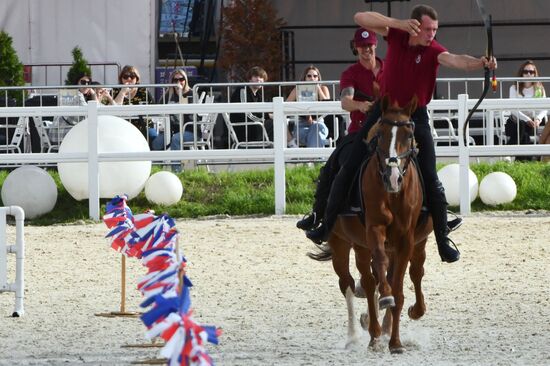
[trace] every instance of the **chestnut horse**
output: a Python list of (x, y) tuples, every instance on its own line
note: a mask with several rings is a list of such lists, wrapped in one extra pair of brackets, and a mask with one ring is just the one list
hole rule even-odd
[[(366, 167), (361, 180), (362, 197), (365, 210), (365, 223), (361, 222), (358, 217), (340, 216), (328, 240), (328, 244), (321, 248), (321, 253), (309, 253), (310, 257), (317, 260), (332, 260), (334, 270), (339, 278), (339, 287), (346, 300), (349, 321), (347, 346), (359, 340), (352, 297), (367, 297), (368, 313), (361, 316), (361, 325), (369, 331), (371, 337), (370, 346), (377, 344), (383, 331), (390, 335), (389, 348), (392, 353), (401, 353), (405, 350), (401, 343), (399, 335), (399, 320), (404, 301), (403, 288), (404, 275), (410, 261), (409, 274), (414, 286), (416, 301), (409, 309), (408, 314), (411, 319), (419, 319), (426, 311), (421, 285), (421, 281), (424, 273), (425, 245), (432, 228), (431, 218), (427, 215), (421, 220), (421, 212), (423, 197), (421, 182), (413, 158), (415, 152), (414, 125), (410, 117), (416, 106), (416, 98), (403, 108), (389, 105), (389, 101), (386, 97), (381, 100), (382, 117), (370, 132), (369, 137), (374, 135), (377, 140), (376, 150)], [(356, 289), (354, 280), (349, 270), (349, 258), (352, 247), (355, 254), (356, 265), (361, 276), (360, 286)], [(382, 328), (378, 320), (378, 310), (387, 309)], [(378, 290), (379, 300), (374, 299)]]

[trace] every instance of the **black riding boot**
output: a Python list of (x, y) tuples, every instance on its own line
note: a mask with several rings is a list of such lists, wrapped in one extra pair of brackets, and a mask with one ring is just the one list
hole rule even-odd
[(431, 216), (432, 216), (434, 232), (438, 248), (438, 251), (442, 261), (450, 263), (458, 261), (460, 257), (460, 253), (450, 238), (448, 238), (449, 229), (447, 225), (447, 203), (440, 203), (436, 202), (429, 205)]
[(349, 190), (352, 174), (347, 168), (342, 167), (336, 176), (331, 187), (323, 219), (321, 225), (317, 228), (306, 232), (306, 236), (316, 244), (321, 244), (322, 242), (326, 242), (340, 212), (345, 203), (348, 190)]
[(315, 200), (313, 206), (312, 212), (308, 214), (298, 221), (296, 225), (299, 229), (306, 230), (311, 230), (315, 228), (320, 224), (325, 212), (326, 203), (330, 192), (331, 182), (331, 178), (329, 162), (327, 160), (327, 164), (321, 168), (315, 194)]

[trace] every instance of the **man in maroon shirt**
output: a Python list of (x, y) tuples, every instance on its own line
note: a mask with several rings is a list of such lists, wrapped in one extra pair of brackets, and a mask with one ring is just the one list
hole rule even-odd
[(374, 91), (378, 86), (383, 66), (382, 60), (376, 57), (377, 38), (376, 33), (360, 27), (355, 33), (352, 43), (353, 53), (358, 57), (358, 61), (346, 69), (341, 75), (340, 84), (342, 109), (350, 112), (351, 122), (348, 128), (348, 133), (329, 158), (320, 172), (312, 211), (297, 222), (297, 227), (304, 230), (312, 230), (318, 226), (325, 213), (325, 208), (332, 182), (341, 165), (346, 161), (352, 150), (350, 145), (354, 140), (354, 135), (362, 128), (368, 112), (372, 108), (375, 95), (379, 93)]
[[(418, 163), (425, 182), (428, 207), (433, 219), (434, 231), (439, 253), (442, 261), (451, 263), (459, 260), (460, 254), (453, 242), (448, 237), (449, 229), (447, 223), (447, 204), (443, 187), (437, 176), (434, 144), (429, 124), (429, 118), (426, 107), (432, 96), (439, 64), (453, 68), (467, 70), (481, 69), (486, 66), (492, 69), (496, 68), (496, 59), (478, 58), (467, 55), (459, 55), (450, 53), (434, 39), (438, 28), (438, 18), (435, 9), (425, 5), (418, 5), (413, 8), (410, 19), (401, 20), (384, 16), (375, 12), (362, 12), (355, 14), (354, 20), (358, 25), (371, 29), (385, 37), (388, 45), (381, 88), (382, 95), (387, 95), (394, 101), (403, 106), (411, 100), (415, 94), (418, 98), (418, 107), (412, 116), (415, 126), (414, 134), (419, 148)], [(345, 200), (345, 193), (354, 174), (367, 152), (367, 146), (359, 141), (366, 137), (369, 131), (381, 114), (378, 102), (374, 107), (361, 131), (356, 134), (352, 152), (337, 175), (331, 189), (322, 226), (306, 232), (306, 236), (316, 243), (326, 241)]]

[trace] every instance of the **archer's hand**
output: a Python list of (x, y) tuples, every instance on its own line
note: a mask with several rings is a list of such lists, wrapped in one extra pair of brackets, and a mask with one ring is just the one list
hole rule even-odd
[(419, 34), (420, 32), (420, 23), (418, 20), (414, 19), (407, 19), (403, 20), (399, 20), (396, 28), (400, 29), (409, 33), (410, 35), (415, 36)]
[(489, 68), (491, 70), (497, 69), (497, 62), (496, 58), (492, 56), (490, 59), (484, 56), (480, 58), (483, 64), (483, 67)]

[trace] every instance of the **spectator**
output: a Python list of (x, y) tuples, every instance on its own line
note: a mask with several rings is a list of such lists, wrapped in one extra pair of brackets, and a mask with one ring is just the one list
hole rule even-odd
[[(320, 70), (316, 67), (310, 64), (304, 71), (302, 75), (301, 81), (315, 82), (315, 84), (304, 85), (302, 84), (294, 88), (287, 97), (287, 101), (315, 101), (330, 100), (330, 92), (327, 86), (319, 83), (322, 80)], [(300, 116), (298, 122), (298, 133), (299, 145), (309, 147), (321, 147), (327, 145), (328, 129), (324, 122), (324, 118), (315, 116), (307, 115), (309, 116)], [(304, 98), (300, 94), (301, 89), (308, 94)]]
[[(262, 85), (250, 85), (241, 87), (235, 90), (231, 96), (230, 102), (235, 103), (258, 102), (263, 102)], [(232, 123), (242, 123), (248, 121), (263, 123), (270, 141), (273, 141), (273, 122), (271, 118), (266, 118), (263, 113), (233, 113), (230, 118)], [(261, 141), (265, 140), (261, 126), (255, 125), (248, 125), (244, 126), (234, 126), (235, 132), (239, 141)], [(268, 80), (267, 72), (261, 67), (255, 66), (248, 71), (247, 75), (249, 83), (262, 83)]]
[[(509, 137), (508, 144), (512, 145), (521, 144), (531, 144), (531, 137), (536, 137), (538, 127), (546, 120), (547, 114), (547, 110), (533, 111), (535, 110), (525, 111), (517, 111), (513, 111), (506, 122), (505, 129), (505, 134)], [(511, 86), (509, 90), (509, 98), (545, 98), (546, 96), (544, 87), (540, 81), (521, 81)], [(539, 76), (537, 68), (533, 61), (527, 60), (518, 68), (517, 77), (533, 78)], [(532, 160), (532, 157), (520, 156), (515, 160)]]
[[(192, 96), (192, 91), (189, 86), (187, 76), (183, 69), (176, 69), (169, 77), (170, 82), (177, 85), (174, 87), (170, 87), (164, 92), (159, 101), (162, 104), (187, 103)], [(188, 114), (182, 115), (183, 114), (176, 115), (170, 115), (170, 130), (171, 138), (169, 146), (172, 150), (181, 150), (181, 136), (184, 142), (193, 142), (193, 124), (188, 124), (183, 134), (180, 134), (181, 127), (192, 120), (192, 116)], [(153, 150), (165, 150), (164, 139), (164, 130), (155, 139), (152, 144)], [(196, 132), (200, 132), (200, 128), (196, 127), (199, 131)]]
[[(71, 85), (78, 85), (83, 86), (74, 93), (75, 89), (65, 89), (60, 92), (59, 101), (58, 105), (67, 106), (78, 106), (87, 105), (87, 102), (91, 100), (97, 100), (97, 96), (94, 88), (91, 88), (92, 79), (89, 71), (78, 73), (72, 73), (67, 80)], [(81, 116), (59, 116), (54, 119), (51, 126), (48, 131), (48, 136), (52, 144), (59, 144), (71, 128), (83, 119)]]
[(98, 103), (100, 103), (104, 105), (111, 105), (115, 104), (114, 100), (111, 95), (111, 90), (102, 86), (100, 86), (101, 84), (100, 83), (96, 81), (92, 81), (91, 83), (94, 87), (95, 92)]
[[(148, 104), (153, 103), (154, 99), (147, 89), (142, 87), (126, 87), (114, 90), (114, 103), (120, 105), (129, 105)], [(126, 64), (120, 72), (118, 80), (119, 84), (130, 85), (138, 85), (140, 80), (140, 74), (136, 67)], [(156, 130), (153, 126), (149, 126), (150, 123), (143, 118), (143, 116), (139, 116), (138, 118), (131, 119), (131, 123), (138, 128), (150, 143), (156, 138), (158, 134)]]

